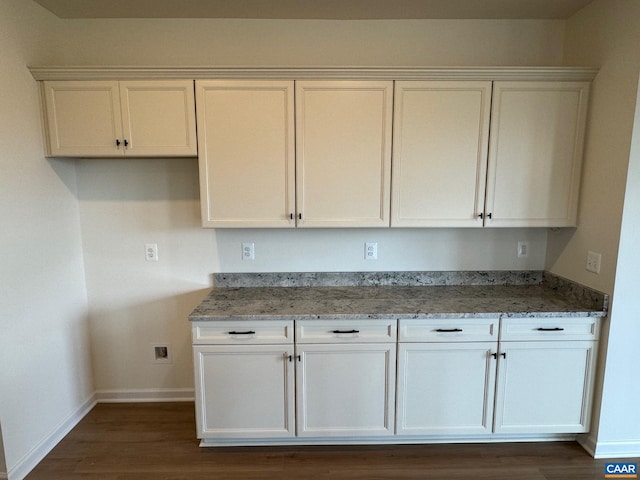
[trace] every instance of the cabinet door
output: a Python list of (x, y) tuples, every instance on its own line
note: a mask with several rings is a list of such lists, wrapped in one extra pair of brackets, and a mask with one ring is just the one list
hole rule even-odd
[(395, 86), (391, 227), (482, 227), (483, 223), (480, 215), (484, 210), (486, 169), (491, 101), (491, 82), (466, 82), (462, 81), (436, 82), (398, 81)]
[(196, 156), (197, 152), (196, 137), (193, 80), (169, 80), (167, 81), (120, 81), (120, 93), (124, 138), (127, 142), (126, 155), (142, 157), (183, 156)]
[(491, 434), (495, 383), (496, 361), (491, 354), (497, 352), (497, 342), (468, 343), (398, 344), (397, 422), (396, 433), (400, 435), (432, 435)]
[(294, 114), (293, 81), (196, 81), (199, 155), (203, 226), (208, 227), (294, 227), (295, 199)]
[(216, 439), (237, 438), (289, 437), (294, 435), (294, 395), (293, 356), (293, 345), (252, 345), (250, 346), (194, 346), (194, 354), (196, 406), (196, 421), (198, 438)]
[(296, 369), (296, 403), (297, 435), (303, 437), (340, 437), (385, 436), (394, 434), (395, 362), (396, 344), (364, 344), (318, 345), (310, 344), (295, 347), (299, 359)]
[(491, 215), (485, 223), (489, 226), (512, 227), (528, 226), (535, 227), (551, 227), (572, 226), (576, 224), (577, 205), (589, 87), (587, 82), (494, 82), (487, 187), (486, 213)]
[(589, 428), (596, 351), (597, 343), (586, 341), (552, 342), (501, 342), (500, 351), (504, 358), (499, 357), (494, 428), (495, 433), (572, 433), (587, 432)]
[(46, 110), (45, 127), (45, 134), (48, 146), (47, 155), (77, 157), (115, 157), (124, 155), (124, 151), (118, 81), (48, 81), (43, 84)]
[(392, 120), (392, 82), (300, 81), (296, 83), (296, 162), (298, 225), (304, 227), (366, 227), (389, 226), (390, 190), (390, 171)]

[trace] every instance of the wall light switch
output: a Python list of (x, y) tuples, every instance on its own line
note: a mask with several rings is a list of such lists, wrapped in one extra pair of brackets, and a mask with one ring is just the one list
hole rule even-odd
[(529, 253), (530, 245), (528, 241), (518, 241), (517, 246), (517, 257), (520, 258), (524, 258), (529, 256)]
[(596, 252), (588, 251), (587, 253), (586, 266), (586, 270), (593, 273), (599, 274), (601, 266), (601, 254)]

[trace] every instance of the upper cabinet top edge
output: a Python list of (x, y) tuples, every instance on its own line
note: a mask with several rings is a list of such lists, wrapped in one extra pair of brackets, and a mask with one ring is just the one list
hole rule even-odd
[(486, 80), (507, 81), (530, 80), (582, 81), (592, 81), (598, 73), (598, 68), (588, 67), (246, 67), (242, 66), (234, 67), (185, 67), (87, 66), (30, 66), (29, 69), (35, 80), (83, 80), (132, 79), (246, 79), (319, 80), (335, 79), (356, 80)]

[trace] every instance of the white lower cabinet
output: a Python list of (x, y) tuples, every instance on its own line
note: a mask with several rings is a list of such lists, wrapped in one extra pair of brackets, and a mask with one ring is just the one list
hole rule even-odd
[(430, 344), (414, 343), (400, 344), (398, 350), (398, 384), (397, 425), (396, 434), (401, 435), (435, 435), (486, 434), (491, 433), (492, 423), (496, 361), (492, 356), (497, 350), (497, 342), (481, 342), (477, 343), (438, 343)]
[(198, 431), (199, 438), (253, 438), (290, 437), (294, 435), (294, 386), (293, 361), (288, 361), (293, 355), (293, 345), (270, 345), (226, 346), (194, 346), (194, 360), (196, 372), (196, 383)]
[(344, 437), (394, 435), (395, 364), (396, 344), (364, 344), (314, 344), (298, 346), (296, 350), (299, 360), (296, 370), (297, 400), (296, 404), (297, 434), (302, 437)]
[(388, 442), (497, 438), (501, 439), (548, 436), (588, 432), (600, 322), (598, 318), (494, 318), (400, 319), (391, 319), (252, 321), (195, 321), (193, 327), (197, 433), (205, 444), (320, 443), (351, 443), (366, 439)]
[(213, 321), (193, 322), (192, 332), (195, 378), (196, 421), (198, 438), (206, 440), (235, 440), (291, 437), (295, 436), (293, 321), (266, 321), (259, 322), (235, 322)]
[(590, 411), (597, 342), (591, 341), (541, 341), (539, 342), (502, 342), (500, 348), (501, 356), (499, 361), (494, 430), (497, 433), (574, 433), (587, 432), (589, 428)]

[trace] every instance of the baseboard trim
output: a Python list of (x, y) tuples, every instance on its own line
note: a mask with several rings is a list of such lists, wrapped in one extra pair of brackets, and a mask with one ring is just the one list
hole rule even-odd
[(617, 458), (621, 458), (640, 457), (640, 441), (636, 440), (637, 441), (613, 442), (596, 442), (594, 450), (594, 458), (598, 459)]
[(44, 458), (84, 417), (97, 403), (95, 394), (92, 394), (83, 404), (62, 421), (24, 456), (18, 461), (16, 465), (9, 469), (8, 476), (3, 477), (0, 473), (0, 478), (10, 478), (13, 480), (23, 480)]
[(590, 435), (585, 434), (583, 435), (578, 435), (576, 439), (577, 443), (583, 447), (593, 458), (596, 454), (596, 439)]
[(132, 403), (155, 402), (193, 402), (195, 398), (194, 388), (185, 388), (183, 389), (131, 389), (109, 390), (97, 390), (96, 397), (98, 403)]

